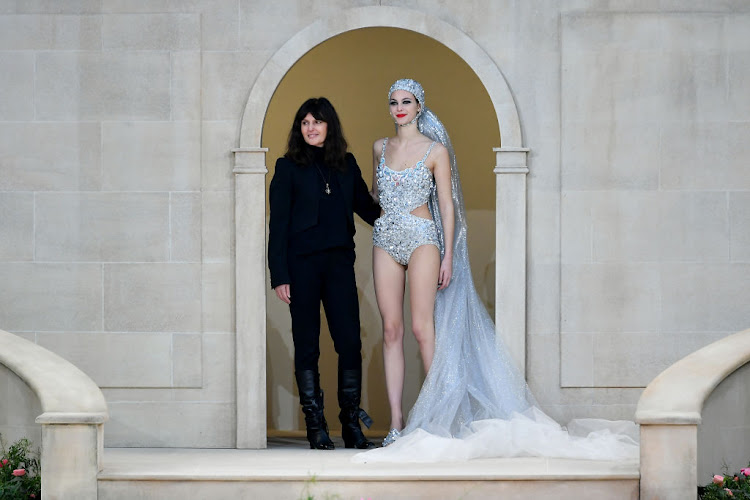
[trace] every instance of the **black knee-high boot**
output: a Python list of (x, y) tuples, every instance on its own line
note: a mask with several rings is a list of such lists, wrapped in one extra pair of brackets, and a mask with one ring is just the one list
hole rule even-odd
[(303, 370), (295, 372), (299, 392), (300, 402), (305, 418), (307, 433), (307, 438), (310, 444), (310, 449), (317, 449), (334, 450), (334, 445), (329, 436), (327, 423), (324, 416), (323, 393), (319, 386), (319, 373), (315, 370)]
[(359, 423), (360, 418), (368, 429), (372, 424), (372, 420), (363, 409), (359, 408), (361, 396), (361, 384), (362, 374), (361, 369), (353, 369), (345, 370), (339, 369), (338, 378), (338, 395), (339, 405), (341, 409), (339, 416), (342, 426), (342, 435), (346, 448), (353, 448), (364, 449), (373, 448), (376, 446), (364, 436)]

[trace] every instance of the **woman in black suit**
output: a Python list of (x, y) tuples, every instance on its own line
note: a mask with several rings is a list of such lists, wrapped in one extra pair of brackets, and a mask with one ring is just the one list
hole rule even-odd
[(322, 300), (338, 360), (338, 398), (343, 439), (347, 448), (369, 448), (375, 446), (362, 434), (359, 419), (369, 428), (372, 421), (360, 405), (362, 372), (359, 309), (354, 270), (354, 211), (371, 226), (381, 210), (372, 199), (353, 155), (346, 151), (347, 147), (337, 113), (329, 101), (324, 97), (306, 100), (296, 113), (289, 136), (287, 153), (277, 161), (269, 192), (270, 204), (270, 223), (268, 256), (272, 287), (278, 298), (289, 305), (292, 320), (295, 372), (310, 448), (333, 449), (323, 411), (323, 392), (320, 388), (318, 367), (320, 323), (320, 304)]

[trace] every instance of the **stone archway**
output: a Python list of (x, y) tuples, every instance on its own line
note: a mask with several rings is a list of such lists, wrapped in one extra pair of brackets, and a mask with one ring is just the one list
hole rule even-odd
[(330, 38), (350, 30), (374, 27), (389, 27), (410, 30), (433, 38), (458, 54), (475, 72), (486, 88), (497, 114), (502, 146), (492, 150), (496, 153), (496, 283), (496, 300), (496, 325), (521, 368), (525, 367), (526, 255), (526, 159), (527, 149), (523, 148), (518, 112), (508, 85), (498, 67), (480, 46), (456, 27), (419, 11), (386, 6), (375, 6), (344, 10), (337, 16), (313, 23), (286, 42), (268, 61), (253, 84), (242, 118), (239, 146), (235, 151), (235, 230), (236, 390), (237, 448), (266, 448), (266, 325), (265, 298), (267, 289), (265, 249), (265, 199), (266, 149), (260, 147), (265, 114), (274, 92), (288, 70), (310, 49)]

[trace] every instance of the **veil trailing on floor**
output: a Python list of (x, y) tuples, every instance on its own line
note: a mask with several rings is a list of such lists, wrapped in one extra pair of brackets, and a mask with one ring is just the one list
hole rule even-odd
[[(483, 457), (537, 456), (594, 459), (621, 459), (638, 457), (638, 428), (634, 422), (591, 419), (574, 420), (565, 429), (540, 410), (522, 374), (517, 368), (502, 340), (496, 338), (495, 326), (475, 289), (468, 256), (466, 214), (454, 150), (444, 126), (433, 112), (424, 107), (417, 124), (421, 133), (444, 145), (449, 152), (455, 220), (455, 234), (453, 244), (453, 276), (449, 286), (437, 294), (435, 310), (436, 345), (432, 365), (400, 437), (391, 445), (357, 454), (352, 458), (356, 462), (415, 462), (460, 461)], [(442, 255), (444, 251), (444, 241), (436, 187), (432, 189), (429, 204), (431, 213), (438, 227)]]

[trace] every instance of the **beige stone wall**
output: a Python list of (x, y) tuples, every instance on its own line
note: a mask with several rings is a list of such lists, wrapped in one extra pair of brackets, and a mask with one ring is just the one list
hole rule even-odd
[(231, 253), (228, 145), (221, 146), (223, 185), (209, 173), (211, 131), (203, 133), (201, 55), (227, 27), (209, 27), (217, 11), (204, 17), (199, 7), (185, 11), (178, 5), (135, 5), (129, 2), (3, 2), (0, 6), (0, 71), (3, 91), (0, 100), (0, 325), (52, 350), (79, 366), (105, 390), (112, 416), (106, 430), (107, 445), (204, 446), (233, 446), (232, 350)]
[[(528, 240), (527, 377), (541, 404), (555, 417), (588, 416), (631, 418), (642, 387), (659, 371), (695, 348), (750, 324), (748, 279), (750, 272), (750, 150), (745, 146), (750, 114), (746, 85), (750, 50), (750, 6), (744, 1), (713, 2), (565, 0), (443, 2), (438, 0), (269, 2), (251, 0), (0, 2), (0, 328), (21, 334), (73, 361), (103, 387), (112, 415), (104, 430), (107, 446), (235, 446), (233, 208), (232, 148), (237, 147), (241, 117), (253, 82), (274, 53), (310, 23), (340, 21), (349, 8), (384, 5), (417, 10), (460, 31), (477, 43), (505, 76), (516, 103), (529, 156)], [(281, 382), (268, 398), (286, 406), (270, 423), (278, 428), (295, 428), (294, 385)], [(473, 264), (485, 294), (494, 291), (492, 251), (482, 247)], [(367, 339), (378, 338), (379, 322), (374, 301), (362, 303)], [(269, 375), (289, 364), (288, 344), (269, 351)], [(473, 215), (480, 225), (492, 219), (491, 203)], [(366, 371), (374, 380), (381, 374), (372, 351)], [(358, 259), (359, 276), (367, 276), (367, 250)], [(366, 230), (359, 230), (358, 249), (366, 248)], [(361, 278), (363, 291), (372, 284)]]
[(565, 13), (561, 18), (561, 204), (560, 345), (561, 353), (560, 380), (562, 387), (642, 387), (670, 363), (716, 339), (746, 328), (750, 321), (747, 307), (750, 264), (748, 257), (748, 194), (750, 179), (746, 141), (750, 119), (750, 100), (744, 91), (750, 42), (746, 35), (750, 22), (748, 14), (651, 12), (627, 13)]

